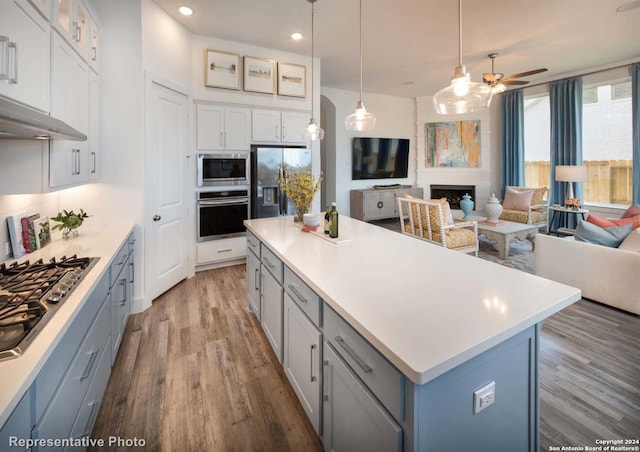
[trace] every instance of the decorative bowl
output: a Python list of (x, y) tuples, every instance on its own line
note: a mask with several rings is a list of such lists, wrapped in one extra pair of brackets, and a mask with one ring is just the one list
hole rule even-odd
[(305, 213), (303, 216), (303, 224), (306, 226), (315, 227), (313, 226), (318, 226), (320, 222), (320, 215), (317, 213)]

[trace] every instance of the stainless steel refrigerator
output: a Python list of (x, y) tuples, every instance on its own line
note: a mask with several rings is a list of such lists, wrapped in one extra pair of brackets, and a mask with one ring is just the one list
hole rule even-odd
[(251, 157), (252, 165), (251, 172), (252, 182), (251, 180), (252, 201), (251, 218), (258, 218), (272, 217), (284, 215), (293, 215), (295, 211), (295, 206), (292, 200), (287, 198), (277, 184), (277, 180), (286, 167), (297, 169), (311, 169), (311, 150), (304, 148), (290, 148), (257, 146), (252, 148)]

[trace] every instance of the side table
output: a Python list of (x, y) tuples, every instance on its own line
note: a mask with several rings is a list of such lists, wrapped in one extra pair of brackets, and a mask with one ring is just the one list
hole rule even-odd
[[(548, 208), (552, 211), (549, 226), (549, 235), (554, 234), (558, 236), (563, 235), (573, 235), (574, 230), (567, 227), (566, 228), (569, 215), (581, 215), (582, 219), (585, 220), (585, 214), (589, 213), (589, 210), (581, 208), (577, 209), (573, 209), (558, 205), (553, 205)], [(559, 223), (562, 219), (562, 227), (554, 227), (555, 218), (558, 214)]]

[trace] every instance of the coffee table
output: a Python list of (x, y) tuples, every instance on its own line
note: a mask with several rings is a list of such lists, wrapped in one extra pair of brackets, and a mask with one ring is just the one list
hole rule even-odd
[(483, 234), (489, 240), (495, 242), (494, 247), (498, 250), (500, 259), (504, 260), (508, 258), (510, 247), (510, 243), (516, 239), (521, 241), (530, 240), (533, 249), (535, 236), (539, 231), (539, 227), (535, 225), (530, 225), (521, 223), (506, 221), (494, 226), (478, 221), (477, 227), (479, 235)]

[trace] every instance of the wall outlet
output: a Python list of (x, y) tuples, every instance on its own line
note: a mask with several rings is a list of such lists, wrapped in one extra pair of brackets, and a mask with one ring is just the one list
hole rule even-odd
[(476, 414), (493, 404), (495, 400), (495, 381), (493, 381), (488, 384), (477, 390), (473, 394), (473, 414)]

